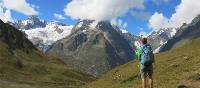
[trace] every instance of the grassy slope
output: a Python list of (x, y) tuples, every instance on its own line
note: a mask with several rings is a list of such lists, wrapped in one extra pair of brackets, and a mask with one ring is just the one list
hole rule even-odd
[[(175, 88), (181, 85), (188, 86), (186, 87), (193, 88), (200, 88), (200, 43), (200, 39), (192, 41), (190, 44), (187, 44), (184, 46), (175, 50), (162, 53), (156, 55), (156, 63), (154, 67), (154, 72), (155, 72), (154, 76), (155, 80), (155, 88)], [(139, 70), (137, 64), (138, 63), (131, 62), (129, 63), (121, 66), (109, 72), (103, 76), (98, 80), (83, 86), (83, 88), (140, 88), (140, 79)]]
[(64, 65), (59, 59), (52, 56), (48, 56), (43, 54), (42, 55), (40, 51), (32, 50), (28, 53), (23, 52), (23, 51), (18, 49), (14, 51), (14, 55), (9, 52), (7, 48), (8, 46), (4, 43), (0, 42), (0, 88), (78, 88), (78, 86), (83, 85), (96, 79), (92, 76), (73, 70), (68, 66)]

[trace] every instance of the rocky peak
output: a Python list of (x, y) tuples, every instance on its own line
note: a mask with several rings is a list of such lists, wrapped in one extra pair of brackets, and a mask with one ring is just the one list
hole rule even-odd
[(110, 22), (108, 21), (102, 21), (98, 22), (98, 24), (96, 26), (97, 29), (105, 31), (107, 30), (111, 30), (114, 29)]
[(35, 15), (32, 15), (28, 17), (28, 20), (35, 21), (40, 21), (39, 17)]
[(72, 28), (72, 33), (74, 33), (78, 31), (85, 31), (87, 28), (87, 30), (90, 29), (90, 26), (88, 26), (94, 22), (93, 20), (80, 20), (76, 23), (78, 24), (74, 24), (76, 25)]
[(111, 69), (122, 64), (124, 64), (131, 60), (132, 57), (133, 59), (134, 53), (131, 47), (126, 39), (112, 26), (110, 22), (106, 21), (102, 21), (98, 22), (99, 21), (85, 20), (81, 20), (72, 28), (73, 32), (67, 37), (60, 40), (55, 43), (47, 53), (56, 55), (58, 56), (67, 64), (74, 66), (74, 67), (87, 72), (93, 75), (97, 76), (101, 75)]
[(40, 27), (41, 28), (46, 26), (47, 22), (43, 20), (40, 20), (38, 16), (33, 15), (24, 20), (20, 20), (15, 23), (15, 27), (22, 30), (27, 30), (35, 28), (39, 28)]
[(77, 23), (72, 30), (72, 33), (79, 31), (108, 31), (114, 29), (116, 28), (112, 26), (114, 25), (110, 25), (112, 24), (108, 21), (102, 21), (88, 20), (81, 20), (77, 22)]

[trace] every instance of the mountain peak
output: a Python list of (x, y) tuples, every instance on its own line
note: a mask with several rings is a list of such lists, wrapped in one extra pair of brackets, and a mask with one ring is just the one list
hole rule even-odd
[(32, 15), (28, 17), (28, 20), (35, 20), (39, 21), (40, 20), (38, 16), (36, 15)]
[[(123, 35), (113, 27), (109, 21), (103, 21), (85, 20), (81, 20), (74, 26), (73, 31), (69, 36), (58, 41), (52, 46), (50, 50), (47, 51), (48, 54), (53, 54), (58, 56), (67, 64), (74, 66), (74, 67), (92, 74), (92, 75), (99, 76), (106, 72), (107, 71), (119, 65), (123, 64), (127, 62), (134, 56), (134, 52), (132, 52), (131, 47), (129, 44), (128, 40), (125, 39)], [(98, 63), (95, 62), (99, 61), (98, 62)]]
[(45, 27), (47, 23), (45, 22), (47, 21), (41, 20), (40, 20), (38, 16), (34, 15), (29, 16), (27, 19), (23, 20), (20, 20), (15, 23), (15, 27), (21, 30), (27, 30), (35, 28), (41, 28)]
[(82, 20), (78, 21), (76, 25), (74, 26), (73, 31), (73, 32), (80, 31), (85, 31), (86, 29), (89, 30), (103, 30), (103, 31), (107, 30), (112, 29), (112, 26), (110, 22), (108, 21), (103, 21), (89, 20), (85, 19), (87, 20)]

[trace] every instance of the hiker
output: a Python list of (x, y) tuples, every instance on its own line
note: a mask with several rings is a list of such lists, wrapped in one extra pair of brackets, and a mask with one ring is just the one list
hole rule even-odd
[(153, 51), (150, 45), (150, 44), (147, 43), (147, 38), (143, 38), (139, 40), (139, 43), (141, 43), (140, 46), (139, 45), (136, 51), (138, 59), (138, 61), (140, 65), (140, 71), (142, 82), (142, 88), (153, 88), (153, 77), (152, 79), (153, 71), (153, 63), (155, 62), (154, 57)]

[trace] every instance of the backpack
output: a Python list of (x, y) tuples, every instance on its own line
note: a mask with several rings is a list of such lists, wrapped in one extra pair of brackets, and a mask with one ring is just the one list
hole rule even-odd
[(141, 60), (141, 64), (145, 66), (153, 65), (151, 64), (154, 63), (154, 56), (153, 51), (150, 45), (148, 44), (146, 44), (142, 46), (142, 51)]

